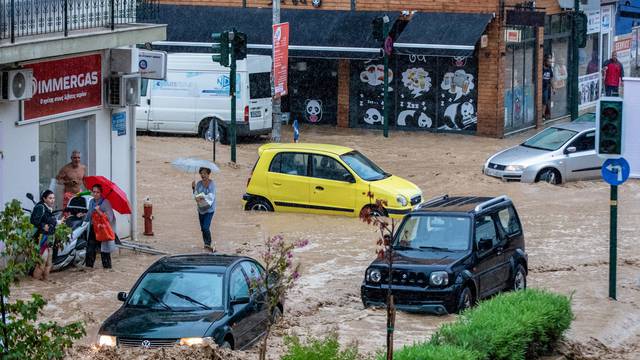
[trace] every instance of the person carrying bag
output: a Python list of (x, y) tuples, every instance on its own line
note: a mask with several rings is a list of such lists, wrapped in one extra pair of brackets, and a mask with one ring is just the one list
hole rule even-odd
[(115, 251), (116, 247), (115, 242), (116, 237), (114, 232), (115, 226), (115, 216), (110, 201), (103, 197), (103, 190), (101, 185), (93, 185), (92, 192), (93, 199), (90, 201), (85, 220), (91, 222), (89, 232), (85, 262), (85, 266), (89, 268), (93, 268), (96, 256), (96, 252), (100, 249), (101, 257), (103, 268), (108, 269), (112, 268), (111, 257), (111, 252)]

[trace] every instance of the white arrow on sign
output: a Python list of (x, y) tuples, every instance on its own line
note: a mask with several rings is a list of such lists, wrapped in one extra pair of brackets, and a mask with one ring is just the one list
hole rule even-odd
[(623, 180), (622, 167), (623, 166), (610, 164), (605, 168), (611, 172), (615, 172), (617, 175), (617, 180), (618, 182), (622, 182)]

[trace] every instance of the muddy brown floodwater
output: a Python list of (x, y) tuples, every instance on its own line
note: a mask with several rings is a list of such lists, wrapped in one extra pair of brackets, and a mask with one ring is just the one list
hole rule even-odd
[[(561, 185), (506, 183), (481, 175), (481, 166), (488, 156), (498, 150), (517, 143), (532, 132), (502, 140), (468, 136), (393, 131), (386, 140), (380, 132), (316, 127), (301, 130), (303, 141), (339, 144), (358, 149), (387, 171), (409, 179), (422, 188), (425, 198), (445, 193), (452, 195), (507, 195), (512, 198), (522, 219), (530, 265), (529, 286), (548, 289), (571, 296), (576, 319), (567, 335), (568, 348), (574, 358), (595, 359), (640, 359), (640, 224), (640, 182), (632, 179), (619, 188), (618, 301), (608, 300), (608, 187), (603, 181), (590, 181)], [(310, 245), (296, 252), (296, 259), (302, 263), (302, 277), (287, 299), (284, 322), (269, 348), (272, 359), (282, 353), (282, 334), (323, 336), (329, 329), (336, 329), (343, 344), (357, 341), (362, 352), (373, 352), (383, 347), (385, 339), (385, 313), (381, 310), (364, 309), (359, 298), (359, 288), (365, 268), (374, 256), (376, 234), (374, 229), (354, 218), (280, 213), (247, 213), (242, 210), (241, 199), (251, 169), (257, 158), (258, 142), (240, 144), (238, 148), (238, 166), (229, 166), (229, 147), (218, 145), (217, 159), (222, 171), (213, 176), (218, 188), (218, 207), (213, 223), (213, 236), (219, 251), (257, 256), (264, 237), (280, 233), (290, 240), (309, 239)], [(142, 209), (142, 200), (149, 195), (154, 205), (154, 237), (139, 236), (140, 241), (172, 254), (202, 252), (202, 245), (196, 213), (190, 195), (190, 184), (195, 176), (175, 171), (169, 163), (177, 157), (190, 156), (211, 159), (212, 144), (196, 138), (165, 136), (138, 136), (138, 209)], [(99, 325), (121, 304), (116, 298), (117, 291), (128, 291), (138, 277), (157, 257), (122, 250), (113, 257), (113, 271), (71, 269), (52, 274), (50, 282), (24, 280), (11, 296), (24, 298), (33, 292), (41, 293), (48, 301), (42, 318), (62, 322), (85, 320), (88, 335), (78, 342), (78, 350), (68, 357), (98, 358), (98, 354), (86, 346), (96, 341)], [(399, 346), (427, 339), (439, 325), (455, 320), (455, 315), (435, 316), (398, 313), (396, 322), (395, 345)], [(110, 351), (100, 358), (128, 358)], [(255, 350), (236, 355), (255, 359)], [(285, 129), (283, 141), (290, 141), (291, 133)]]

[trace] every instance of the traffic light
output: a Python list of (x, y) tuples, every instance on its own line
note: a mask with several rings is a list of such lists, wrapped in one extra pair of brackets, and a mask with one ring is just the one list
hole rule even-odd
[(236, 60), (241, 60), (247, 58), (247, 35), (244, 33), (236, 32), (232, 40), (233, 48), (234, 53)]
[(622, 99), (614, 97), (604, 97), (599, 101), (596, 117), (596, 149), (599, 156), (607, 158), (617, 158), (622, 156), (622, 107), (623, 109)]
[(229, 59), (230, 51), (229, 37), (229, 33), (230, 32), (226, 31), (221, 33), (213, 33), (212, 36), (214, 44), (213, 43), (212, 49), (215, 55), (212, 55), (212, 60), (219, 63), (223, 66), (228, 67), (230, 63)]
[(581, 12), (575, 14), (576, 29), (575, 40), (578, 48), (585, 48), (587, 41), (587, 31), (588, 19), (585, 13)]

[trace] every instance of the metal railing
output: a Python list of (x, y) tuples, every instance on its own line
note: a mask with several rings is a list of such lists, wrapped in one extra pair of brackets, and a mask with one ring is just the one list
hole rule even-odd
[(61, 33), (68, 37), (69, 31), (87, 29), (106, 28), (114, 30), (117, 24), (127, 24), (139, 22), (150, 22), (157, 19), (159, 6), (159, 0), (0, 0), (0, 40), (10, 39), (13, 44), (16, 38), (33, 36), (45, 34)]

